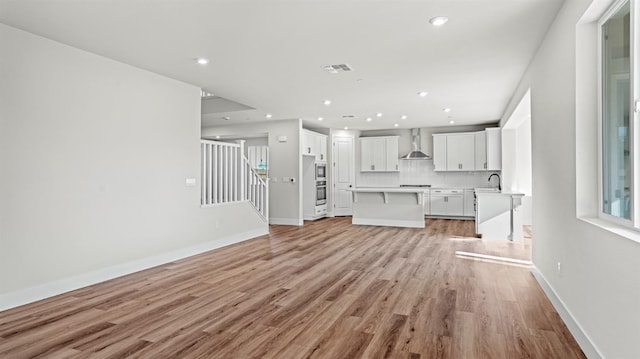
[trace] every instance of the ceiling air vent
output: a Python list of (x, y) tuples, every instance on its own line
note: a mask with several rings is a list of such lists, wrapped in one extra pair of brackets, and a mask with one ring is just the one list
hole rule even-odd
[(338, 64), (334, 65), (326, 65), (322, 67), (324, 71), (325, 71), (331, 74), (337, 74), (340, 72), (348, 72), (353, 70), (349, 65), (345, 64)]
[(342, 118), (348, 119), (357, 117), (354, 115), (343, 115)]

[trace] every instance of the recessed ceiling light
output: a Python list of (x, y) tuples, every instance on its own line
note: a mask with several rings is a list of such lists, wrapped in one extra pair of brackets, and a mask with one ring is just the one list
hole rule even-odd
[(220, 139), (220, 136), (218, 135), (214, 138), (219, 139)]
[(456, 122), (454, 120), (450, 120), (449, 123), (449, 124), (453, 124)]
[(198, 58), (196, 58), (196, 62), (201, 65), (207, 65), (209, 63), (209, 59), (204, 58), (200, 57)]
[(399, 124), (397, 123), (393, 125), (395, 126), (393, 127), (399, 127)]
[(270, 114), (266, 114), (265, 117), (269, 119), (270, 118), (272, 118), (272, 115)]
[(378, 117), (382, 117), (382, 113), (377, 113), (376, 116)]
[(418, 92), (418, 95), (421, 97), (426, 97), (428, 94), (428, 92), (424, 91), (420, 91), (422, 92)]
[(449, 108), (444, 108), (443, 111), (447, 113), (452, 111), (451, 110), (450, 108)]
[(323, 121), (323, 117), (318, 117), (318, 121)]
[(367, 122), (371, 122), (372, 120), (371, 116), (370, 118), (369, 116), (366, 120)]
[(323, 104), (327, 106), (331, 105), (331, 101), (329, 100), (324, 100)]
[(402, 115), (401, 118), (403, 120), (407, 119), (407, 115)]
[(345, 125), (344, 130), (348, 130), (349, 128), (350, 127), (346, 126)]
[(434, 26), (441, 26), (448, 22), (448, 18), (447, 17), (439, 16), (437, 17), (432, 18), (428, 21)]

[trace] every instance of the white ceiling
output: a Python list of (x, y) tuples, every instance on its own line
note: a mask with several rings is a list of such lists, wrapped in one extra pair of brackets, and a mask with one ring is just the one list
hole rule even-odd
[[(274, 115), (270, 120), (300, 118), (310, 127), (348, 127), (361, 130), (391, 128), (396, 123), (402, 128), (449, 125), (451, 119), (457, 126), (498, 121), (563, 0), (272, 0), (157, 0), (0, 0), (0, 22), (79, 48), (199, 86), (216, 95), (243, 105), (203, 114), (203, 126), (265, 120), (266, 113)], [(334, 75), (323, 72), (322, 65), (349, 63), (354, 71)], [(448, 16), (449, 22), (441, 28), (434, 27), (427, 21), (434, 16)], [(194, 63), (198, 56), (212, 60), (206, 67)], [(423, 98), (416, 94), (427, 90), (430, 94)], [(325, 98), (333, 101), (329, 107), (322, 104)], [(343, 119), (342, 115), (355, 115), (355, 119)], [(373, 122), (366, 123), (365, 117), (373, 117)], [(445, 107), (453, 109), (450, 113), (442, 112)]]

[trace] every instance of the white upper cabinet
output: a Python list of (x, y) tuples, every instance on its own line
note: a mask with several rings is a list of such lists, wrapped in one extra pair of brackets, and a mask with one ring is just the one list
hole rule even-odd
[(326, 135), (303, 129), (301, 132), (301, 151), (302, 155), (314, 156), (319, 161), (327, 161), (327, 137)]
[(502, 166), (501, 145), (501, 128), (486, 128), (486, 149), (487, 165), (486, 169), (490, 171), (494, 171), (501, 170)]
[(447, 152), (446, 156), (447, 168), (448, 171), (466, 171), (475, 170), (475, 134), (471, 133), (463, 133), (461, 134), (449, 134), (447, 137)]
[(361, 155), (360, 168), (361, 172), (392, 172), (399, 171), (398, 160), (398, 136), (385, 136), (383, 137), (368, 137), (360, 138), (360, 151)]
[(321, 161), (327, 161), (327, 136), (325, 135), (319, 134), (321, 135), (316, 136), (316, 142), (318, 150), (316, 156), (316, 160)]
[(316, 144), (315, 143), (315, 137), (311, 131), (303, 130), (302, 131), (302, 147), (301, 151), (303, 155), (315, 155), (316, 150), (315, 149)]
[(501, 128), (489, 128), (484, 131), (477, 132), (461, 133), (433, 134), (433, 162), (435, 171), (492, 171), (501, 170)]
[(487, 165), (486, 142), (486, 135), (485, 131), (475, 133), (475, 169), (483, 171), (487, 169)]
[(386, 171), (399, 171), (399, 158), (398, 141), (398, 137), (388, 137), (385, 139), (386, 155)]
[(447, 134), (438, 135), (440, 134), (433, 134), (433, 155), (434, 171), (447, 171)]

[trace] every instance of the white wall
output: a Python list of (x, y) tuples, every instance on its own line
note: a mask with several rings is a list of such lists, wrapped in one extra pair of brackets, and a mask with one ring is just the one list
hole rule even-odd
[[(243, 134), (250, 136), (256, 133), (268, 133), (268, 139), (270, 162), (269, 166), (270, 186), (269, 211), (270, 223), (275, 224), (302, 225), (303, 221), (302, 216), (301, 155), (300, 140), (301, 120), (293, 119), (236, 125), (207, 127), (202, 129), (202, 137), (212, 139), (216, 136), (241, 138)], [(296, 183), (286, 183), (282, 181), (283, 177), (295, 177)], [(286, 142), (278, 142), (278, 136), (286, 136)]]
[(528, 91), (503, 127), (502, 134), (502, 162), (503, 168), (502, 172), (503, 186), (503, 190), (513, 192), (524, 193), (525, 195), (522, 199), (522, 205), (520, 208), (522, 221), (524, 225), (533, 225), (532, 202), (532, 184), (531, 143), (530, 94)]
[[(532, 106), (532, 130), (533, 216), (535, 223), (533, 243), (533, 261), (542, 284), (549, 286), (552, 298), (556, 295), (559, 300), (556, 305), (564, 306), (567, 321), (588, 355), (610, 358), (640, 358), (640, 244), (603, 228), (587, 217), (597, 212), (597, 186), (593, 183), (597, 177), (596, 94), (597, 72), (595, 47), (597, 36), (594, 22), (578, 25), (591, 0), (568, 0), (564, 4), (517, 90), (513, 98), (520, 99), (530, 86)], [(510, 116), (510, 110), (505, 113), (504, 120)], [(557, 270), (557, 262), (561, 262), (561, 271)], [(515, 109), (515, 101), (508, 108)], [(594, 6), (603, 3), (594, 1)]]
[(200, 101), (198, 88), (67, 46), (0, 24), (0, 170), (0, 309), (84, 285), (146, 265), (159, 264), (148, 258), (170, 259), (190, 248), (214, 247), (249, 234), (268, 231), (247, 204), (201, 209), (199, 187), (185, 187), (185, 178), (199, 178)]

